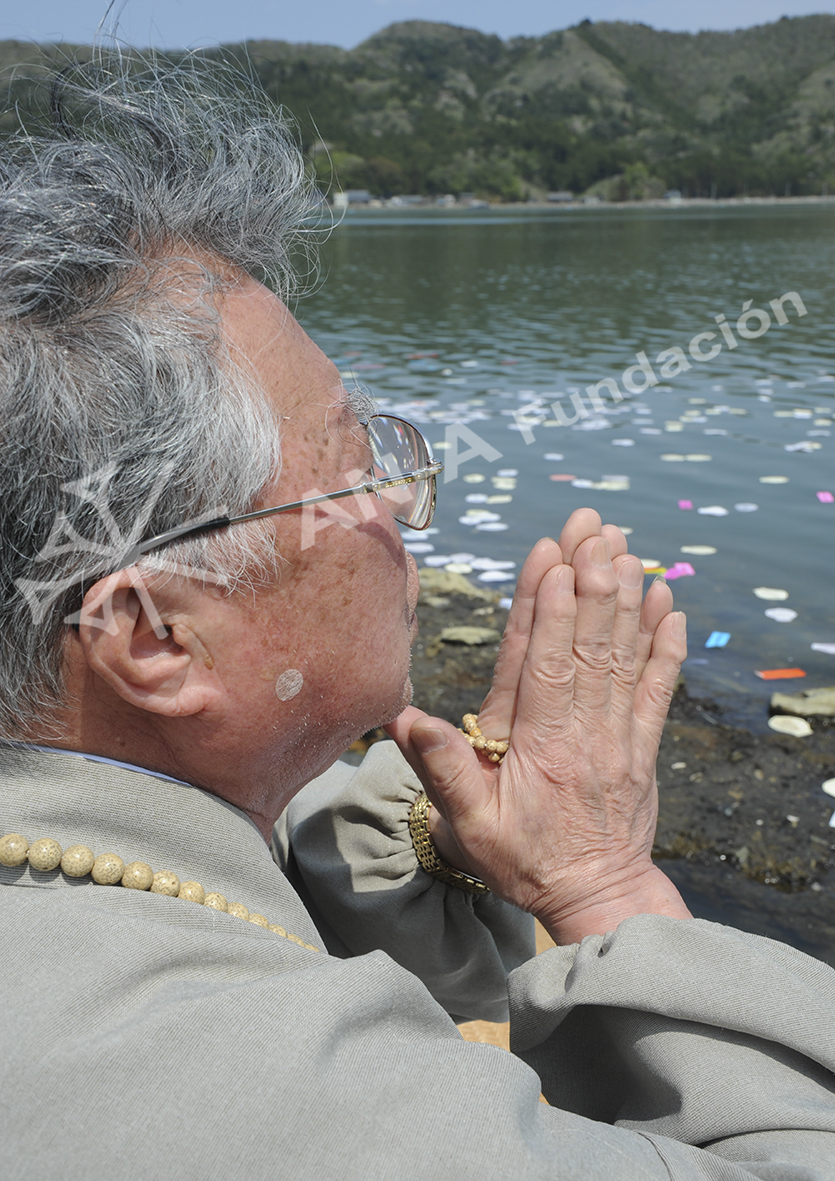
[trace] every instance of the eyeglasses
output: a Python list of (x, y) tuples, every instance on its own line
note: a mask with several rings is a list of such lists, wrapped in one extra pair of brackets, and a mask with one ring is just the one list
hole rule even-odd
[(428, 443), (416, 427), (399, 417), (388, 415), (373, 415), (365, 423), (373, 461), (369, 472), (374, 478), (338, 491), (315, 495), (281, 505), (231, 517), (220, 517), (199, 523), (189, 523), (137, 543), (120, 560), (114, 571), (134, 565), (143, 555), (188, 537), (345, 497), (372, 493), (376, 494), (398, 522), (417, 530), (423, 530), (431, 524), (436, 502), (436, 479), (444, 464), (434, 458)]

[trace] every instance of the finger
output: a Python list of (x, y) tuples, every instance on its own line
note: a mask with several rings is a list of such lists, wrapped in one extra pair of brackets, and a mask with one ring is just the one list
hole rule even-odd
[(519, 681), (527, 652), (534, 616), (536, 598), (542, 578), (553, 567), (562, 563), (560, 548), (553, 539), (545, 538), (536, 544), (524, 564), (517, 585), (498, 654), (492, 684), (479, 713), (479, 725), (484, 737), (502, 739), (507, 737), (514, 722)]
[(619, 527), (609, 524), (604, 524), (601, 529), (601, 534), (609, 543), (613, 560), (616, 558), (628, 553), (628, 545), (626, 537)]
[(619, 589), (618, 579), (610, 558), (608, 542), (602, 538), (589, 538), (576, 551), (573, 564), (576, 576), (577, 613), (574, 631), (574, 654), (576, 666), (575, 691), (575, 710), (587, 719), (594, 716), (598, 719), (609, 709), (612, 686), (612, 634)]
[(433, 742), (457, 752), (461, 759), (478, 767), (477, 757), (464, 736), (454, 727), (442, 719), (432, 717), (423, 711), (410, 706), (395, 719), (383, 727), (390, 737), (394, 739), (402, 753), (420, 780), (431, 801), (444, 816), (445, 811), (440, 799), (436, 795), (432, 776), (425, 763), (421, 753), (420, 744), (431, 746)]
[(563, 561), (569, 564), (573, 563), (575, 553), (581, 544), (591, 536), (601, 536), (601, 518), (593, 509), (583, 508), (572, 513), (560, 534), (559, 543)]
[(686, 618), (683, 612), (673, 612), (663, 618), (655, 631), (650, 658), (643, 671), (635, 693), (635, 715), (650, 731), (657, 741), (660, 737), (681, 665), (687, 654), (686, 633)]
[[(425, 787), (425, 769), (420, 755), (411, 738), (412, 728), (417, 725), (430, 724), (437, 720), (432, 718), (423, 711), (409, 705), (398, 717), (383, 726), (384, 730), (396, 743), (402, 753)], [(449, 725), (444, 721), (440, 724), (445, 727)]]
[(641, 617), (644, 576), (643, 566), (638, 558), (630, 555), (622, 555), (614, 559), (612, 564), (618, 579), (618, 590), (612, 632), (613, 701), (621, 709), (632, 709), (634, 690), (637, 678), (636, 669)]
[(643, 602), (636, 655), (636, 675), (639, 680), (651, 653), (653, 640), (656, 630), (663, 619), (673, 611), (673, 594), (671, 588), (662, 578), (658, 577), (649, 588)]
[(428, 717), (424, 711), (412, 706), (407, 706), (397, 717), (382, 727), (389, 736), (397, 743), (405, 757), (409, 760), (410, 750), (410, 732), (413, 725), (419, 721)]
[(533, 626), (527, 656), (520, 680), (517, 712), (511, 754), (545, 743), (547, 757), (553, 759), (560, 732), (573, 718), (574, 662), (573, 647), (577, 604), (574, 592), (574, 570), (568, 565), (552, 568), (543, 578), (538, 592)]
[(401, 749), (418, 775), (431, 802), (454, 829), (458, 825), (463, 825), (462, 834), (465, 838), (471, 829), (478, 830), (485, 809), (490, 803), (491, 792), (482, 766), (475, 752), (462, 733), (444, 721), (415, 711), (419, 716), (410, 723), (406, 718), (399, 732), (403, 739), (406, 726), (409, 733)]

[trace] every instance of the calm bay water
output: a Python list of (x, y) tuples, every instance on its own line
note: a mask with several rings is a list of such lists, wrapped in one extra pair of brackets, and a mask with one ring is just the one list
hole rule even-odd
[[(692, 691), (711, 693), (730, 707), (732, 718), (763, 729), (770, 691), (835, 683), (835, 655), (811, 650), (812, 643), (835, 643), (833, 555), (835, 504), (820, 501), (817, 492), (835, 492), (835, 331), (834, 206), (779, 206), (608, 210), (352, 212), (322, 248), (322, 284), (299, 305), (300, 320), (347, 377), (368, 385), (384, 406), (422, 424), (431, 443), (444, 446), (460, 426), (472, 431), (501, 457), (473, 456), (440, 491), (434, 534), (406, 539), (420, 564), (452, 558), (509, 595), (524, 555), (540, 535), (556, 535), (572, 509), (590, 504), (607, 520), (630, 529), (630, 550), (667, 568), (686, 561), (696, 571), (672, 582), (677, 604), (688, 612), (691, 655), (684, 670)], [(687, 348), (694, 334), (718, 329), (713, 317), (723, 312), (734, 328), (746, 302), (763, 309), (788, 291), (798, 291), (808, 312), (802, 318), (786, 303), (789, 321), (718, 355), (666, 380), (655, 365), (659, 385), (564, 426), (549, 407), (555, 400), (572, 417), (571, 395), (607, 377), (618, 381), (640, 350), (653, 362), (662, 349)], [(764, 683), (754, 671), (782, 667), (805, 668), (804, 681)], [(714, 630), (732, 634), (724, 649), (704, 648)], [(783, 600), (762, 600), (752, 592), (762, 586), (787, 592)], [(790, 623), (764, 614), (775, 606), (798, 613)], [(715, 555), (682, 552), (692, 546), (716, 548)], [(517, 566), (486, 570), (485, 559)], [(460, 457), (471, 447), (466, 437), (456, 444)]]

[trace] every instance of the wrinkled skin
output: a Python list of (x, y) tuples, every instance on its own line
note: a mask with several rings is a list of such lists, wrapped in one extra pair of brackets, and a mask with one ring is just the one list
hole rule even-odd
[(655, 766), (659, 741), (681, 661), (686, 653), (683, 615), (671, 611), (672, 595), (664, 582), (655, 582), (642, 602), (643, 570), (640, 560), (628, 554), (624, 535), (588, 509), (573, 513), (557, 542), (546, 538), (536, 545), (523, 567), (500, 650), (493, 682), (478, 719), (486, 737), (513, 739), (501, 765), (489, 764), (453, 726), (409, 707), (388, 729), (420, 777), (434, 806), (432, 834), (443, 858), (485, 880), (500, 896), (537, 915), (558, 943), (573, 942), (587, 934), (606, 932), (630, 914), (651, 912), (690, 917), (671, 882), (650, 861), (657, 814)]

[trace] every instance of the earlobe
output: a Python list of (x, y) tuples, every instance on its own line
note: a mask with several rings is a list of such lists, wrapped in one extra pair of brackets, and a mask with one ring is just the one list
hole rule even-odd
[(175, 603), (170, 602), (172, 588), (176, 593), (176, 584), (171, 583), (152, 597), (137, 570), (122, 570), (100, 581), (86, 595), (79, 617), (78, 636), (87, 665), (111, 690), (129, 704), (145, 711), (171, 717), (196, 715), (220, 696), (220, 685), (210, 653), (194, 630), (189, 612), (183, 610), (185, 594)]

